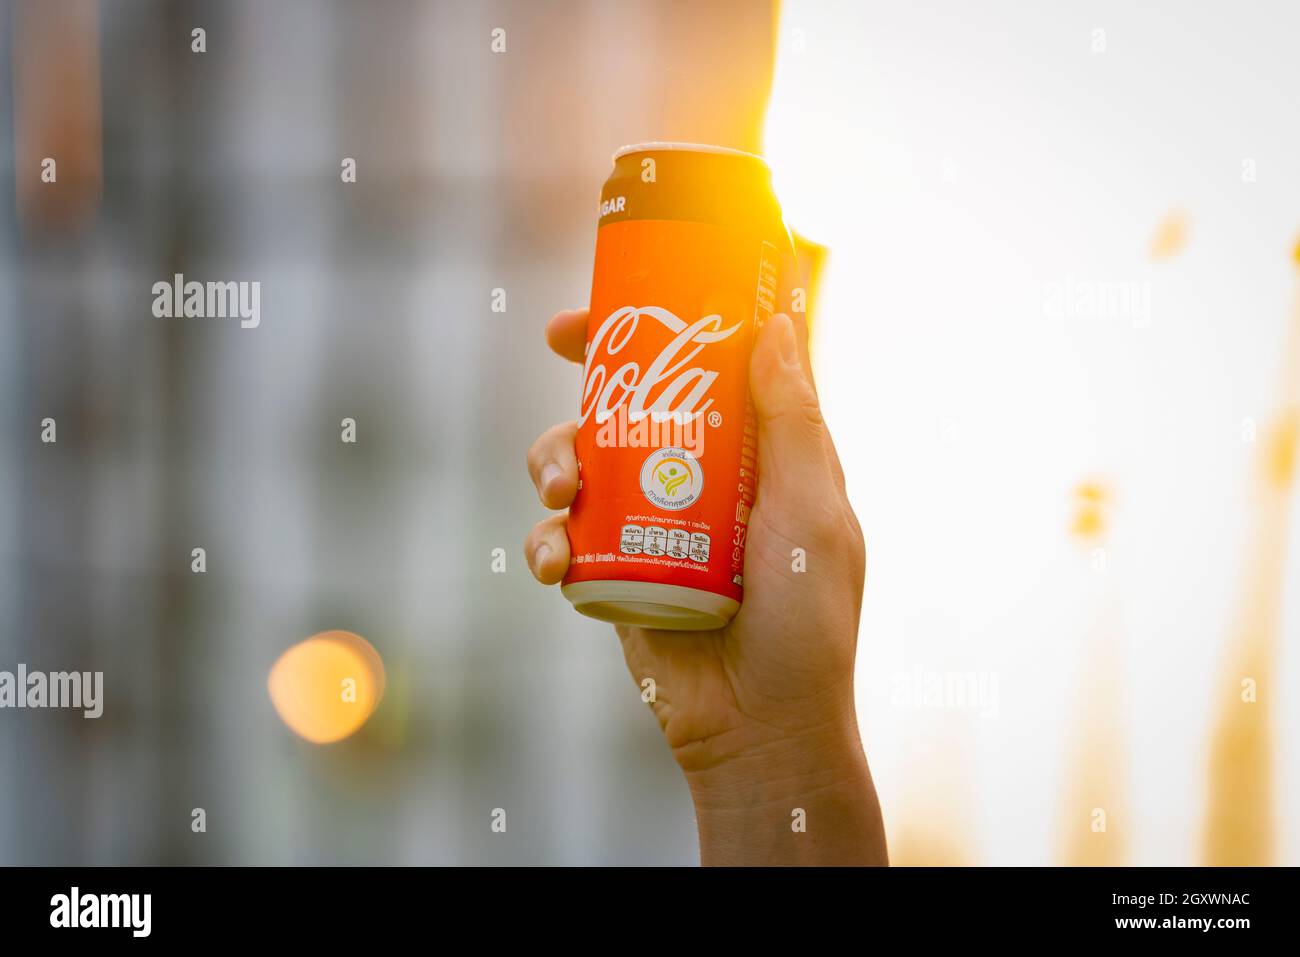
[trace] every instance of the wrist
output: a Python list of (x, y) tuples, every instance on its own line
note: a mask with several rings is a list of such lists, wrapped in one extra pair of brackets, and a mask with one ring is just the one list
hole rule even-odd
[(695, 807), (700, 839), (701, 861), (704, 865), (788, 864), (883, 864), (887, 862), (879, 808), (853, 711), (823, 725), (791, 736), (757, 737), (753, 744), (714, 766), (686, 773)]
[(725, 757), (706, 766), (685, 769), (685, 774), (697, 811), (720, 810), (753, 806), (757, 803), (782, 802), (811, 788), (825, 787), (858, 777), (866, 763), (855, 719), (851, 711), (821, 725), (791, 733), (773, 731), (767, 728), (742, 731), (745, 740)]

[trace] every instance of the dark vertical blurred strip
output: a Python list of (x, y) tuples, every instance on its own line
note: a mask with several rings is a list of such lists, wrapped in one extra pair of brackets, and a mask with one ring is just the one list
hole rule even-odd
[[(200, 326), (164, 322), (157, 337), (158, 451), (152, 466), (161, 483), (153, 519), (157, 530), (155, 567), (165, 571), (151, 578), (156, 626), (148, 637), (139, 667), (148, 677), (133, 735), (140, 746), (152, 748), (154, 780), (140, 786), (150, 797), (161, 819), (138, 852), (144, 862), (184, 866), (212, 860), (217, 853), (196, 840), (189, 827), (192, 809), (203, 806), (213, 818), (221, 813), (210, 806), (216, 788), (210, 758), (216, 739), (205, 710), (197, 707), (217, 680), (204, 665), (207, 643), (222, 638), (204, 630), (218, 615), (212, 593), (221, 579), (190, 574), (190, 548), (212, 540), (216, 531), (203, 525), (204, 501), (213, 491), (205, 469), (207, 406), (223, 358)], [(152, 84), (166, 84), (168, 93), (158, 106), (170, 160), (163, 173), (143, 176), (149, 158), (143, 143), (130, 143), (122, 168), (123, 178), (165, 199), (163, 217), (149, 227), (142, 267), (164, 281), (179, 273), (200, 280), (212, 278), (203, 273), (237, 211), (212, 171), (210, 158), (221, 134), (226, 71), (232, 69), (237, 57), (236, 5), (171, 0), (150, 5), (158, 39)], [(124, 93), (109, 118), (124, 125), (136, 101)], [(206, 29), (209, 47), (203, 54), (192, 51), (191, 30), (198, 25)], [(148, 297), (141, 299), (140, 316), (148, 322)], [(114, 79), (131, 75), (115, 62)]]
[[(10, 181), (13, 171), (11, 71), (10, 45), (12, 10), (7, 0), (0, 0), (0, 225), (0, 342), (0, 620), (16, 624), (21, 606), (19, 579), (21, 566), (16, 547), (20, 527), (19, 472), (22, 425), (17, 409), (20, 396), (19, 359), (21, 342), (16, 293), (16, 218)], [(19, 860), (20, 834), (17, 811), (20, 792), (14, 773), (0, 775), (0, 866), (14, 864)], [(18, 757), (18, 728), (13, 722), (0, 723), (0, 768), (16, 768)], [(0, 662), (17, 662), (20, 639), (16, 629), (0, 628)]]
[[(12, 60), (16, 204), (19, 220), (28, 230), (43, 229), (60, 232), (78, 229), (92, 219), (99, 205), (103, 182), (98, 0), (15, 0), (12, 18)], [(55, 182), (44, 182), (42, 165), (47, 158), (54, 161)]]
[[(156, 691), (131, 733), (154, 752), (153, 779), (138, 785), (151, 792), (159, 821), (152, 841), (140, 856), (149, 862), (178, 867), (196, 862), (184, 839), (185, 804), (203, 806), (202, 794), (185, 801), (190, 790), (189, 756), (207, 749), (192, 737), (193, 713), (186, 705), (187, 697), (199, 690), (185, 664), (192, 652), (193, 633), (186, 620), (196, 601), (185, 558), (191, 549), (185, 538), (192, 537), (193, 492), (183, 477), (195, 474), (188, 467), (185, 438), (196, 417), (191, 396), (202, 389), (208, 369), (179, 325), (165, 322), (159, 334), (156, 369), (160, 408), (154, 469), (163, 477), (153, 519), (158, 529), (156, 566), (166, 571), (153, 578), (156, 628), (144, 641), (139, 667)], [(161, 125), (168, 130), (172, 154), (166, 175), (149, 185), (166, 199), (170, 215), (158, 222), (140, 264), (162, 278), (186, 273), (195, 238), (192, 230), (202, 230), (193, 190), (183, 174), (194, 166), (200, 132), (196, 130), (189, 30), (192, 7), (187, 3), (167, 3), (157, 14), (168, 41), (157, 52), (156, 71), (171, 89)], [(124, 179), (135, 183), (142, 156), (131, 153), (122, 158)], [(215, 35), (211, 16), (203, 18), (203, 27)]]
[[(99, 670), (92, 651), (92, 622), (83, 600), (88, 582), (87, 554), (94, 517), (89, 478), (95, 455), (91, 434), (96, 407), (86, 330), (93, 304), (91, 282), (86, 270), (102, 188), (99, 8), (92, 0), (14, 0), (6, 36), (12, 82), (16, 294), (14, 304), (20, 356), (15, 392), (21, 451), (18, 458), (19, 535), (19, 605), (10, 623), (19, 636), (16, 660), (35, 670)], [(91, 769), (85, 757), (87, 743), (107, 730), (112, 721), (86, 722), (75, 715), (25, 712), (17, 722), (16, 863), (84, 863), (91, 841)], [(45, 416), (57, 420), (57, 444), (41, 445), (38, 431)], [(42, 179), (44, 159), (54, 159), (53, 182)]]

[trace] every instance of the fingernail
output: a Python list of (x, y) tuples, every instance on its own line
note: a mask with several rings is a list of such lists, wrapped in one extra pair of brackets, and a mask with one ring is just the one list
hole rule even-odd
[(552, 550), (548, 543), (541, 543), (533, 553), (533, 569), (540, 573), (546, 558), (548, 557)]
[(562, 477), (563, 471), (561, 467), (557, 464), (552, 462), (545, 465), (542, 469), (539, 476), (540, 490), (544, 493), (556, 481)]
[(780, 350), (783, 358), (788, 365), (797, 365), (799, 361), (794, 329), (792, 320), (784, 314), (779, 314), (776, 318), (782, 327), (779, 333), (779, 340)]

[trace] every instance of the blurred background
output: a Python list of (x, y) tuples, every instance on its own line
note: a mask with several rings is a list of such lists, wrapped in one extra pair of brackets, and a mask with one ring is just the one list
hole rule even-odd
[[(531, 580), (519, 544), (541, 514), (522, 456), (537, 432), (575, 414), (579, 375), (544, 348), (545, 319), (588, 298), (598, 192), (617, 146), (652, 139), (712, 142), (766, 153), (791, 227), (829, 250), (812, 317), (818, 382), (870, 552), (858, 665), (858, 711), (897, 864), (1300, 864), (1300, 705), (1283, 690), (1300, 684), (1300, 525), (1292, 509), (1300, 412), (1300, 65), (1295, 4), (929, 4), (745, 0), (266, 2), (11, 0), (0, 4), (0, 664), (0, 669), (104, 671), (104, 712), (0, 710), (0, 863), (692, 864), (698, 859), (690, 799), (610, 632)], [(333, 628), (367, 638), (385, 694), (369, 721), (334, 743), (317, 743), (272, 703), (267, 679), (286, 649)], [(261, 282), (261, 321), (154, 318), (152, 285), (186, 279)], [(356, 443), (339, 441), (344, 418), (356, 420)]]

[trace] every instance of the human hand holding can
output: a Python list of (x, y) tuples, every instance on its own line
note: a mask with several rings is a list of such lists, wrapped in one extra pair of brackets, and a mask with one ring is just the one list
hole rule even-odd
[[(864, 543), (810, 375), (806, 321), (773, 311), (783, 229), (762, 161), (736, 152), (652, 145), (619, 152), (603, 203), (591, 308), (555, 315), (546, 332), (553, 350), (584, 366), (580, 420), (548, 429), (528, 452), (529, 469), (544, 505), (564, 511), (537, 524), (524, 545), (531, 569), (542, 583), (564, 582), (566, 595), (586, 614), (615, 621), (629, 669), (651, 706), (693, 791), (704, 863), (884, 863), (883, 829), (857, 726), (853, 694), (853, 669), (865, 567)], [(834, 842), (801, 842), (770, 825), (797, 806), (835, 828)], [(642, 170), (652, 158), (656, 187), (679, 176), (692, 184), (644, 202), (625, 174)], [(685, 200), (691, 219), (667, 219)], [(699, 157), (724, 160), (700, 174)], [(754, 829), (768, 836), (755, 846)]]

